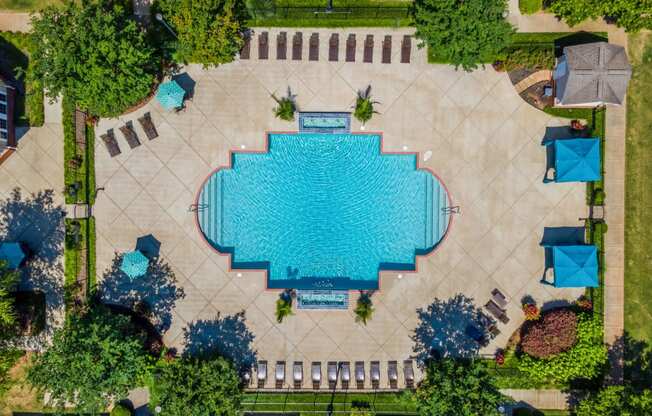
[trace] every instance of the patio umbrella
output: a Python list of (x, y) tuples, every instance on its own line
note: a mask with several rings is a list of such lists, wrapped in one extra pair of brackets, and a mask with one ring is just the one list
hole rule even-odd
[(131, 279), (142, 276), (147, 272), (149, 261), (141, 252), (136, 250), (136, 251), (129, 252), (124, 254), (120, 267), (120, 270), (124, 272)]
[(185, 91), (176, 81), (172, 80), (160, 85), (156, 95), (156, 98), (163, 107), (167, 110), (169, 110), (180, 107), (182, 106), (185, 95)]
[(0, 244), (0, 260), (5, 260), (8, 264), (9, 269), (17, 269), (26, 257), (24, 252), (20, 244), (16, 242), (4, 242)]
[(571, 246), (553, 246), (553, 265), (555, 276), (554, 287), (599, 287), (598, 272), (597, 249), (595, 245), (573, 245)]

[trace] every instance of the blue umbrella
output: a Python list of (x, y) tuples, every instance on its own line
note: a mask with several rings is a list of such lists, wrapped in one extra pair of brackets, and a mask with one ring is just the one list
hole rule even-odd
[(160, 85), (156, 95), (156, 98), (163, 107), (167, 110), (169, 110), (183, 106), (183, 102), (185, 95), (185, 91), (176, 81), (172, 80)]
[(149, 261), (140, 251), (133, 251), (124, 254), (120, 267), (120, 270), (124, 272), (131, 279), (142, 276), (147, 272)]
[(0, 244), (0, 260), (5, 260), (8, 264), (9, 269), (17, 269), (25, 258), (25, 254), (22, 248), (19, 243), (15, 242), (4, 242)]

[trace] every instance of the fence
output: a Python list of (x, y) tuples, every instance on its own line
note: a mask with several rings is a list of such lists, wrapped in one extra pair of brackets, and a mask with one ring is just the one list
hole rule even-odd
[(253, 20), (282, 19), (307, 19), (326, 20), (369, 19), (404, 19), (409, 17), (410, 11), (409, 7), (388, 7), (384, 6), (368, 7), (335, 7), (329, 10), (323, 7), (274, 6), (266, 8), (250, 8), (249, 12)]

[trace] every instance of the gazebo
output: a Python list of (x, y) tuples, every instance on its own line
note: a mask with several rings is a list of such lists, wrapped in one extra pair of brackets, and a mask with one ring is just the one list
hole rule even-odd
[(586, 182), (601, 180), (601, 168), (600, 139), (596, 138), (582, 138), (580, 139), (562, 139), (554, 140), (554, 144), (555, 182)]
[(120, 269), (123, 272), (131, 279), (137, 278), (146, 274), (149, 264), (148, 258), (143, 255), (140, 251), (136, 250), (124, 254), (121, 262)]
[(186, 92), (176, 81), (172, 80), (161, 84), (158, 89), (156, 96), (157, 101), (167, 110), (171, 110), (176, 108), (180, 108), (183, 104)]
[(593, 245), (569, 245), (567, 246), (552, 246), (552, 252), (554, 275), (554, 286), (559, 288), (580, 287), (599, 287), (598, 271), (597, 248)]
[(19, 268), (26, 256), (19, 242), (2, 242), (0, 245), (0, 260), (6, 260), (10, 269), (15, 269)]

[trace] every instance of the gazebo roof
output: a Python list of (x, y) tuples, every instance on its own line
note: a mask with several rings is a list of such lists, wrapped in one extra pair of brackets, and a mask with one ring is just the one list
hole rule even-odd
[(598, 272), (597, 249), (594, 245), (572, 245), (568, 246), (553, 246), (553, 265), (555, 277), (554, 283), (555, 287), (596, 287), (599, 285), (598, 278)]
[(596, 138), (583, 138), (581, 139), (559, 139), (554, 141), (555, 157), (555, 182), (584, 182), (595, 181), (601, 179), (600, 139)]

